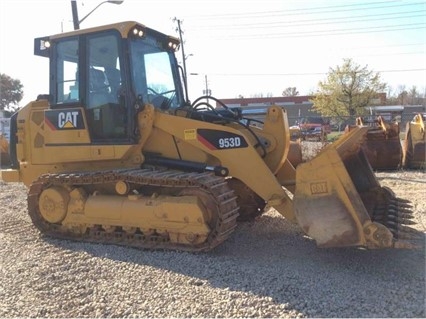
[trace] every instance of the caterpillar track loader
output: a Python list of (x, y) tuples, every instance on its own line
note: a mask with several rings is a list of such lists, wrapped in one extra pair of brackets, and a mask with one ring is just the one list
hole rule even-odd
[(364, 126), (368, 127), (367, 135), (362, 147), (370, 164), (374, 170), (394, 170), (399, 168), (401, 164), (402, 154), (402, 148), (399, 135), (400, 131), (398, 123), (387, 123), (380, 115), (377, 118), (371, 121), (364, 121), (360, 116), (356, 120), (356, 124), (345, 127), (345, 131), (347, 132), (357, 127)]
[(262, 128), (247, 125), (238, 109), (231, 109), (225, 106), (220, 110), (213, 107), (202, 97), (190, 104), (182, 82), (182, 76), (174, 52), (179, 46), (178, 39), (162, 34), (139, 23), (130, 21), (35, 39), (35, 54), (50, 59), (49, 94), (40, 96), (13, 115), (11, 121), (11, 169), (2, 170), (2, 179), (7, 182), (21, 182), (28, 186), (28, 212), (35, 226), (47, 236), (154, 249), (173, 249), (191, 251), (208, 251), (225, 241), (235, 229), (238, 218), (253, 219), (271, 206), (290, 221), (297, 223), (321, 247), (416, 248), (415, 231), (410, 227), (412, 216), (409, 202), (396, 197), (391, 190), (380, 186), (360, 147), (368, 128), (357, 128), (336, 142), (329, 145), (315, 158), (294, 168), (288, 159), (290, 136), (286, 113), (281, 107), (269, 106)]
[(414, 116), (413, 120), (407, 123), (406, 128), (406, 133), (403, 145), (403, 151), (402, 166), (405, 168), (419, 169), (419, 168), (423, 169), (426, 168), (426, 140), (425, 127), (426, 113), (419, 113)]

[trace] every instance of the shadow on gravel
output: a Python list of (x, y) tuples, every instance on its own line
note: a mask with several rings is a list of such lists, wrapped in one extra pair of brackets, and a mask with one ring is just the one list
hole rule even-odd
[[(199, 289), (206, 286), (262, 297), (270, 297), (273, 303), (284, 305), (289, 309), (293, 309), (309, 317), (425, 317), (425, 249), (415, 250), (366, 250), (353, 248), (331, 249), (319, 249), (312, 240), (303, 236), (297, 227), (288, 224), (283, 218), (263, 215), (256, 223), (241, 223), (230, 240), (208, 253), (190, 253), (170, 251), (148, 251), (109, 245), (85, 244), (74, 242), (48, 239), (52, 244), (76, 251), (84, 251), (96, 258), (103, 258), (143, 266), (149, 266), (188, 276), (187, 284)], [(426, 240), (425, 233), (422, 240)]]

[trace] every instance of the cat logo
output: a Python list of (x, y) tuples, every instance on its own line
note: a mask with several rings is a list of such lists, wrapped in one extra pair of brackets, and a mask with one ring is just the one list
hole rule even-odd
[(58, 127), (61, 128), (67, 129), (72, 128), (76, 128), (77, 126), (77, 121), (79, 112), (77, 111), (74, 111), (70, 112), (62, 112), (58, 113)]
[(45, 123), (53, 130), (62, 130), (83, 129), (85, 128), (81, 109), (65, 109), (61, 110), (45, 110)]

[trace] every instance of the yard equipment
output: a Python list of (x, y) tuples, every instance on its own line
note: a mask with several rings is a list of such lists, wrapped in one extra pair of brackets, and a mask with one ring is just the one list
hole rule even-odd
[(289, 160), (290, 135), (286, 112), (279, 106), (268, 107), (262, 127), (250, 125), (239, 110), (227, 108), (217, 109), (207, 102), (215, 98), (205, 96), (189, 102), (175, 55), (180, 41), (136, 22), (129, 21), (35, 39), (35, 54), (50, 58), (50, 92), (27, 105), (11, 117), (11, 169), (2, 170), (2, 179), (7, 182), (22, 182), (29, 187), (28, 210), (33, 223), (43, 234), (56, 237), (145, 248), (208, 251), (225, 241), (237, 226), (237, 218), (251, 219), (272, 207), (290, 221), (296, 222), (320, 247), (415, 248), (415, 231), (408, 226), (411, 222), (410, 202), (398, 198), (388, 189), (380, 186), (360, 148), (368, 128), (356, 128), (334, 143), (327, 146), (312, 160), (294, 167)]
[(302, 135), (301, 130), (299, 126), (295, 125), (296, 126), (290, 126), (289, 130), (290, 134), (290, 140), (293, 141), (300, 141), (302, 139)]
[(364, 120), (360, 117), (357, 118), (355, 126), (347, 126), (345, 130), (346, 132), (357, 127), (367, 126), (368, 128), (366, 139), (362, 146), (368, 160), (371, 166), (374, 170), (391, 170), (398, 169), (401, 163), (402, 153), (401, 141), (399, 135), (400, 131), (398, 122), (386, 122), (381, 116), (377, 116), (374, 120)]
[(9, 147), (9, 143), (2, 133), (1, 135), (0, 133), (0, 156), (1, 154), (0, 161), (0, 165), (2, 166), (6, 166), (10, 164)]
[(419, 113), (414, 116), (412, 121), (407, 123), (406, 128), (405, 137), (403, 145), (403, 153), (402, 164), (404, 168), (408, 168), (417, 169), (422, 168), (423, 170), (426, 166), (426, 142), (425, 127), (426, 113)]

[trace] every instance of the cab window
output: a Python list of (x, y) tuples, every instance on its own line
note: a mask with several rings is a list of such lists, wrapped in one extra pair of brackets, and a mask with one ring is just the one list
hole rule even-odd
[(58, 43), (56, 47), (56, 81), (54, 99), (54, 104), (57, 104), (73, 102), (79, 102), (78, 71), (79, 62), (78, 51), (78, 39), (70, 39)]
[(113, 32), (109, 33), (105, 33), (87, 36), (86, 51), (86, 93), (85, 102), (88, 116), (89, 126), (92, 131), (92, 138), (99, 140), (105, 140), (110, 139), (123, 138), (127, 136), (127, 110), (125, 106), (121, 104), (119, 98), (123, 75), (120, 68), (119, 45), (119, 37)]

